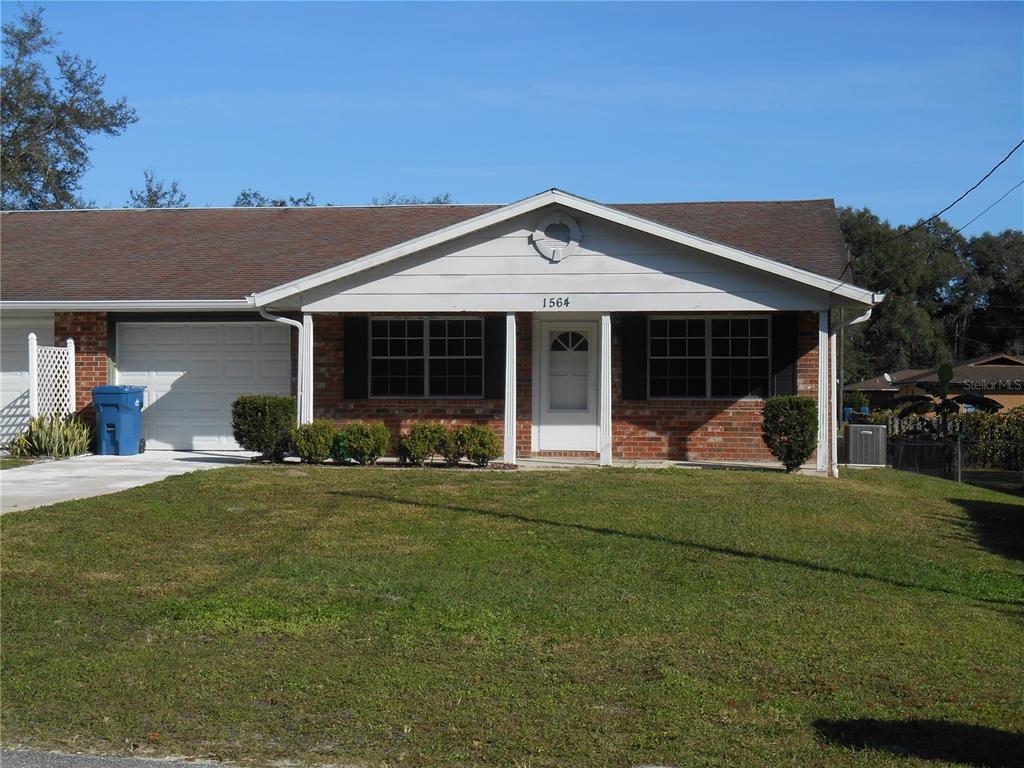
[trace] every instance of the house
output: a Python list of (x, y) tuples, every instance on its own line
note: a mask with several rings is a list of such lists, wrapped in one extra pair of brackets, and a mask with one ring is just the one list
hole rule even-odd
[(295, 393), (301, 419), (383, 420), (396, 432), (420, 420), (485, 423), (502, 435), (506, 462), (529, 456), (588, 457), (605, 465), (618, 460), (771, 461), (759, 433), (762, 399), (777, 392), (805, 394), (820, 402), (816, 468), (834, 467), (835, 341), (838, 324), (862, 318), (881, 297), (842, 281), (847, 256), (832, 200), (604, 205), (554, 189), (508, 205), (47, 211), (3, 213), (0, 306), (4, 330), (4, 406), (17, 397), (24, 366), (21, 339), (32, 330), (43, 340), (75, 339), (78, 406), (87, 408), (91, 387), (104, 383), (145, 384), (144, 434), (151, 449), (232, 449), (229, 404), (240, 393)]
[[(985, 397), (1000, 403), (1005, 410), (1024, 405), (1024, 356), (1004, 354), (992, 354), (952, 364), (952, 378), (949, 385), (949, 396), (954, 397), (963, 394), (973, 394)], [(938, 368), (907, 373), (896, 380), (899, 388), (898, 396), (928, 394), (921, 385), (939, 386)]]
[(893, 407), (893, 400), (901, 395), (899, 382), (906, 377), (926, 373), (928, 369), (905, 369), (844, 385), (844, 392), (863, 392), (867, 398), (872, 409), (887, 409)]
[[(1006, 410), (1024, 405), (1024, 355), (990, 354), (952, 364), (952, 378), (949, 385), (950, 398), (963, 394), (973, 394), (985, 397), (1000, 403)], [(881, 409), (895, 407), (892, 402), (898, 398), (930, 394), (923, 384), (935, 388), (939, 385), (938, 367), (929, 369), (906, 369), (845, 385), (844, 391), (862, 391), (869, 397), (872, 407)]]

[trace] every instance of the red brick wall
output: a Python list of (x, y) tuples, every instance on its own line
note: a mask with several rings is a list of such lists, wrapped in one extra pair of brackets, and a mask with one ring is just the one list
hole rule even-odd
[[(761, 437), (761, 400), (669, 400), (627, 401), (622, 399), (621, 346), (613, 343), (613, 456), (618, 459), (774, 462)], [(501, 437), (504, 432), (504, 399), (480, 400), (369, 399), (345, 401), (343, 375), (344, 335), (343, 315), (319, 315), (315, 317), (314, 366), (314, 416), (344, 422), (363, 420), (384, 421), (395, 435), (406, 431), (419, 420), (431, 420), (453, 425), (476, 423), (488, 425)], [(532, 444), (532, 317), (527, 313), (517, 314), (517, 454), (529, 457)], [(800, 316), (797, 373), (797, 394), (816, 397), (818, 369), (818, 313), (808, 312)], [(588, 453), (564, 452), (550, 455), (593, 456)]]
[[(657, 400), (639, 401), (622, 399), (621, 346), (612, 343), (612, 381), (613, 399), (612, 416), (613, 458), (642, 460), (741, 461), (769, 462), (774, 460), (761, 438), (761, 400)], [(816, 397), (818, 368), (817, 336), (818, 328), (818, 313), (808, 312), (800, 315), (797, 372), (797, 394)]]
[(55, 318), (55, 340), (61, 344), (68, 338), (72, 338), (75, 344), (76, 364), (76, 402), (79, 413), (89, 418), (93, 417), (91, 391), (94, 386), (109, 384), (107, 312), (91, 312), (89, 313), (56, 313)]
[[(724, 461), (773, 461), (761, 438), (761, 401), (693, 401), (673, 400), (627, 401), (622, 399), (621, 346), (613, 343), (613, 457), (620, 459), (656, 459)], [(473, 423), (489, 425), (500, 437), (504, 432), (504, 400), (432, 400), (345, 400), (343, 376), (344, 332), (343, 315), (319, 315), (315, 317), (314, 378), (314, 415), (343, 423), (356, 420), (384, 421), (395, 435), (408, 430), (418, 420), (432, 420), (454, 425)], [(55, 337), (58, 343), (73, 337), (76, 347), (76, 394), (79, 411), (91, 416), (91, 388), (108, 382), (107, 313), (58, 313), (55, 317)], [(517, 315), (517, 451), (522, 457), (531, 453), (532, 401), (532, 317), (527, 313)], [(801, 313), (799, 327), (798, 394), (816, 397), (818, 372), (818, 313)]]
[(344, 423), (354, 421), (380, 421), (388, 425), (393, 436), (407, 432), (417, 421), (438, 421), (447, 425), (458, 426), (473, 423), (489, 426), (502, 438), (504, 434), (504, 399), (374, 399), (344, 400), (344, 315), (317, 315), (314, 319), (314, 416)]

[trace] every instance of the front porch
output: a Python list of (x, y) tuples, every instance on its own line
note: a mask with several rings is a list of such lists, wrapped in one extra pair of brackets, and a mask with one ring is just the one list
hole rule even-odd
[[(298, 375), (312, 384), (298, 386), (304, 420), (383, 421), (397, 437), (419, 421), (486, 425), (502, 437), (505, 463), (520, 464), (524, 459), (566, 461), (605, 465), (639, 462), (723, 462), (765, 466), (775, 464), (759, 435), (763, 397), (778, 393), (817, 396), (828, 370), (818, 356), (820, 329), (828, 313), (742, 313), (645, 315), (637, 313), (519, 313), (495, 314), (307, 314), (303, 324), (310, 352)], [(724, 319), (730, 331), (728, 355), (722, 354), (726, 340), (715, 335)], [(725, 365), (733, 376), (713, 378)]]

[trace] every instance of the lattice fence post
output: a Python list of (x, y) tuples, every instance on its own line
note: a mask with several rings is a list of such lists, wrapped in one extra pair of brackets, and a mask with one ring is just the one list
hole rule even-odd
[(67, 352), (67, 372), (68, 392), (67, 396), (68, 406), (68, 414), (73, 416), (77, 411), (76, 388), (76, 372), (75, 345), (72, 338), (68, 338), (66, 342)]
[(28, 337), (29, 371), (29, 414), (30, 418), (35, 418), (38, 414), (38, 372), (37, 349), (37, 338), (34, 333), (30, 333)]

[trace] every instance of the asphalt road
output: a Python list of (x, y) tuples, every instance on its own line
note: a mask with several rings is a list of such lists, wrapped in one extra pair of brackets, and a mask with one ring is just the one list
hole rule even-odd
[(164, 759), (140, 758), (66, 754), (55, 752), (42, 752), (4, 749), (0, 751), (0, 768), (198, 768), (215, 766), (221, 768), (223, 764), (206, 761), (179, 761)]

